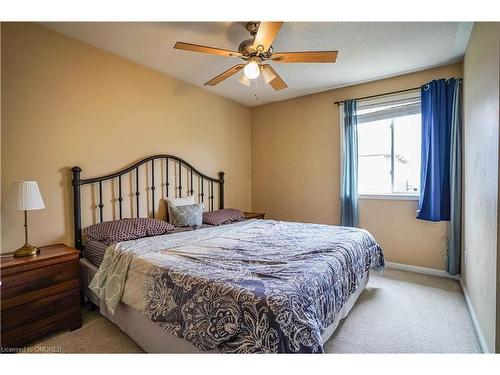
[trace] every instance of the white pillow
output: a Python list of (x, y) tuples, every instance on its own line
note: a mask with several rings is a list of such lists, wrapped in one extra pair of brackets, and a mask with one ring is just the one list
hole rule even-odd
[(194, 195), (190, 195), (192, 196), (188, 196), (179, 198), (167, 198), (167, 203), (171, 206), (180, 206), (191, 205), (195, 204), (195, 200)]

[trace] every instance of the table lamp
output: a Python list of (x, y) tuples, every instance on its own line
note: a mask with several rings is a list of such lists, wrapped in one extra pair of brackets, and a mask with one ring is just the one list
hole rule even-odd
[(36, 181), (14, 181), (11, 187), (8, 204), (12, 209), (24, 211), (25, 229), (25, 244), (14, 252), (14, 256), (18, 257), (36, 255), (40, 250), (28, 242), (27, 211), (41, 209), (45, 208), (44, 204), (38, 185)]

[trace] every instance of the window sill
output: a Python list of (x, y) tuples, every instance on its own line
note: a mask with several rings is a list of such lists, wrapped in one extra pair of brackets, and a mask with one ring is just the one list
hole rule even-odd
[(417, 201), (419, 200), (419, 196), (417, 195), (401, 194), (359, 194), (357, 199), (370, 200), (398, 200)]

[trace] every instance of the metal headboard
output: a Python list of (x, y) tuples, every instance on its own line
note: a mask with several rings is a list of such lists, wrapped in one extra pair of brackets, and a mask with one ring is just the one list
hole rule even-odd
[(219, 209), (224, 209), (224, 172), (219, 172), (219, 178), (210, 177), (204, 174), (199, 171), (186, 161), (176, 156), (165, 154), (160, 154), (147, 157), (117, 172), (108, 175), (86, 179), (81, 179), (79, 174), (83, 171), (79, 166), (75, 166), (71, 169), (72, 175), (73, 196), (74, 204), (74, 217), (75, 247), (82, 250), (81, 189), (82, 185), (97, 184), (99, 193), (98, 201), (99, 217), (100, 222), (103, 222), (103, 209), (104, 211), (102, 181), (118, 179), (118, 196), (117, 200), (119, 208), (119, 219), (123, 218), (122, 176), (131, 173), (135, 170), (135, 192), (136, 216), (139, 217), (140, 213), (139, 209), (140, 201), (139, 180), (139, 167), (150, 162), (151, 164), (151, 184), (150, 189), (152, 209), (152, 215), (155, 219), (155, 160), (160, 159), (165, 159), (165, 170), (166, 182), (161, 184), (166, 187), (166, 195), (168, 198), (169, 192), (169, 161), (173, 160), (178, 170), (178, 185), (173, 187), (180, 197), (183, 189), (182, 182), (182, 168), (187, 169), (190, 181), (186, 190), (190, 195), (194, 195), (193, 182), (193, 176), (196, 175), (201, 181), (201, 190), (199, 194), (199, 201), (204, 203), (205, 193), (204, 186), (206, 181), (208, 185), (208, 208), (211, 212), (214, 208), (214, 183), (219, 185), (218, 194)]

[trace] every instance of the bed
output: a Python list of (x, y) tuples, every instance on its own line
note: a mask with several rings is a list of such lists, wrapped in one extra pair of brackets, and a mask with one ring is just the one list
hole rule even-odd
[[(341, 319), (345, 318), (368, 282), (370, 269), (382, 270), (384, 266), (383, 250), (366, 230), (326, 225), (250, 219), (219, 226), (207, 226), (194, 230), (180, 230), (173, 233), (121, 242), (108, 246), (83, 241), (81, 223), (81, 188), (86, 185), (97, 186), (95, 207), (100, 221), (104, 221), (103, 182), (118, 180), (118, 197), (114, 201), (116, 219), (122, 219), (122, 184), (129, 172), (135, 172), (133, 178), (139, 187), (138, 168), (147, 164), (150, 174), (147, 194), (151, 205), (147, 213), (155, 218), (155, 183), (154, 171), (160, 167), (165, 171), (161, 195), (166, 196), (174, 191), (181, 197), (183, 181), (187, 184), (185, 191), (203, 202), (207, 191), (207, 210), (214, 210), (215, 201), (220, 209), (224, 208), (224, 174), (220, 172), (218, 180), (201, 173), (184, 160), (171, 155), (157, 155), (142, 160), (116, 173), (86, 180), (80, 178), (81, 168), (73, 167), (73, 179), (76, 246), (84, 251), (81, 263), (82, 288), (87, 298), (98, 307), (101, 313), (125, 332), (147, 352), (174, 353), (216, 352), (231, 353), (322, 353), (324, 344), (336, 329)], [(176, 162), (174, 186), (170, 186), (169, 171)], [(133, 194), (138, 215), (140, 194)]]

